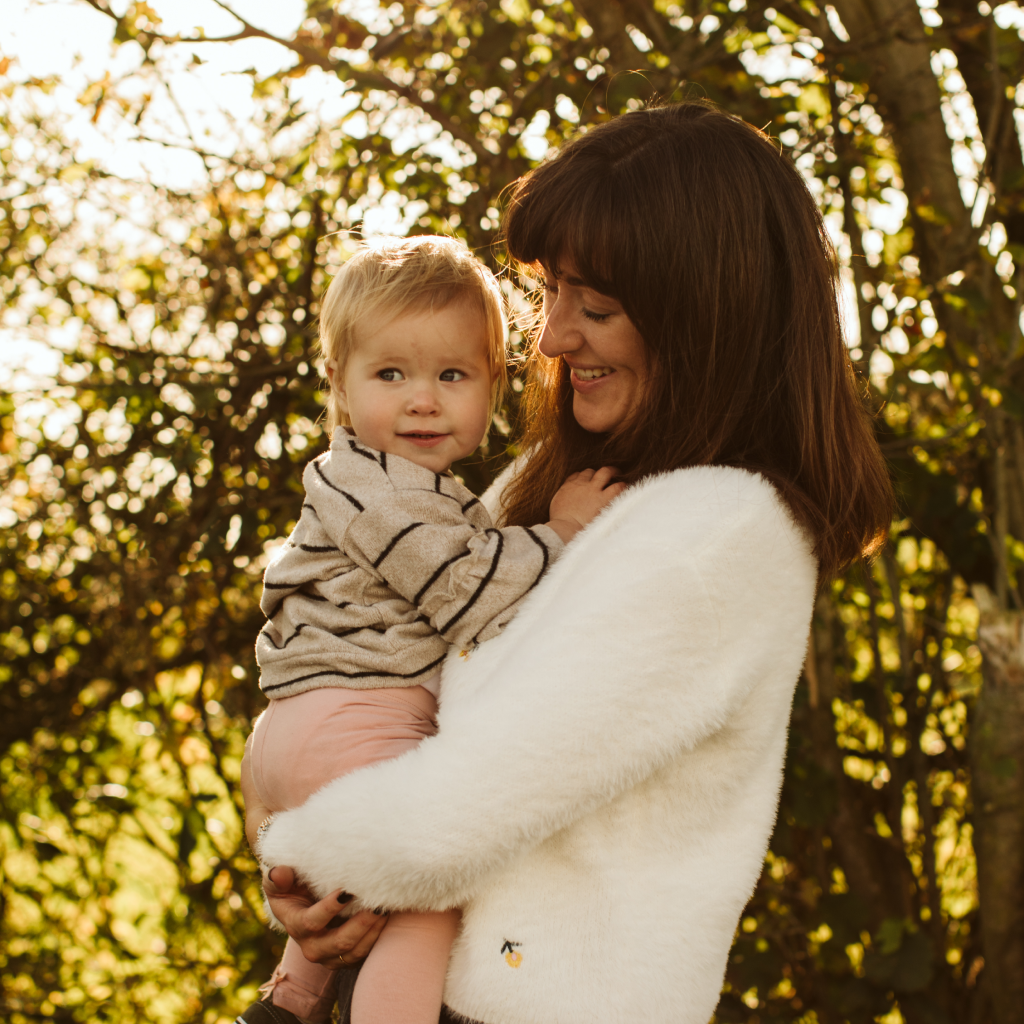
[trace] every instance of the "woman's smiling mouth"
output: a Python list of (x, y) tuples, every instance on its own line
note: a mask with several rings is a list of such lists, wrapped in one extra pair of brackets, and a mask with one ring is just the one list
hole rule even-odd
[(586, 368), (573, 366), (569, 363), (571, 371), (570, 381), (574, 389), (578, 390), (615, 373), (614, 369), (610, 367), (592, 367)]

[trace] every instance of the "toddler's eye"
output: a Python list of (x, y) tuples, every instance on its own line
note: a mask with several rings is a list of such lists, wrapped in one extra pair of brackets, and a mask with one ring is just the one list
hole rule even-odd
[(391, 368), (380, 370), (377, 375), (379, 379), (389, 382), (395, 382), (405, 379), (399, 369)]
[(464, 379), (467, 375), (461, 371), (454, 369), (447, 369), (441, 372), (439, 379), (444, 382), (453, 382)]

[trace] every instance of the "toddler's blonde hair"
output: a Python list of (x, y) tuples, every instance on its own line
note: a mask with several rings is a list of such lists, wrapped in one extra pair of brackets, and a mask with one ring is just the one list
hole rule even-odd
[[(440, 310), (459, 300), (475, 299), (485, 317), (489, 362), (493, 380), (490, 413), (493, 417), (507, 381), (506, 327), (500, 291), (494, 275), (458, 240), (441, 236), (416, 236), (365, 244), (345, 262), (326, 291), (321, 307), (319, 341), (324, 363), (334, 368), (336, 375), (342, 374), (360, 333), (371, 323), (380, 326), (418, 309)], [(332, 387), (327, 402), (327, 425), (331, 434), (337, 426), (351, 425)]]

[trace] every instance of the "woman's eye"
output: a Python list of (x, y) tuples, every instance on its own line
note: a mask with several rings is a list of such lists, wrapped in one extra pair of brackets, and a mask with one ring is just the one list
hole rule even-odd
[(553, 294), (557, 294), (558, 291), (557, 282), (549, 279), (545, 278), (543, 282), (543, 287), (544, 291)]
[(611, 313), (597, 313), (584, 308), (582, 310), (582, 314), (585, 318), (594, 322), (604, 322), (610, 317)]
[(461, 371), (454, 369), (447, 369), (441, 373), (439, 379), (443, 382), (453, 382), (464, 379), (467, 375)]
[(389, 382), (395, 382), (405, 379), (400, 371), (393, 368), (389, 368), (379, 371), (377, 375), (379, 379)]

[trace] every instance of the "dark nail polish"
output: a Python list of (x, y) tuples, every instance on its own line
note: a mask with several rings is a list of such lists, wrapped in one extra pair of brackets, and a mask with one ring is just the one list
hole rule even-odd
[(384, 915), (386, 912), (383, 907), (379, 907), (374, 909), (373, 913), (378, 916)]
[(337, 902), (342, 905), (346, 904), (351, 901), (354, 897), (353, 895), (346, 892), (341, 892), (337, 897)]

